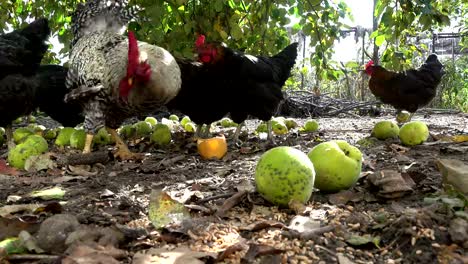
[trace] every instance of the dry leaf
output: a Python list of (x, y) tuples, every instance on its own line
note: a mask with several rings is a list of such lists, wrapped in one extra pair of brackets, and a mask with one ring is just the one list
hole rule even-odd
[(452, 186), (457, 190), (465, 194), (468, 194), (468, 164), (465, 163), (459, 160), (449, 159), (438, 159), (437, 162), (438, 167), (441, 172), (443, 176), (443, 182)]
[(134, 255), (132, 264), (157, 264), (161, 263), (168, 264), (202, 264), (206, 262), (199, 259), (204, 259), (208, 258), (215, 259), (217, 254), (213, 253), (205, 252), (199, 252), (193, 251), (188, 248), (183, 246), (172, 250), (161, 248), (153, 248), (148, 250), (144, 252), (139, 252)]

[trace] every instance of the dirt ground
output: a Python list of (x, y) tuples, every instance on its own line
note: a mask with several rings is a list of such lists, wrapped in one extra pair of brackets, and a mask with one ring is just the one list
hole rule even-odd
[[(32, 236), (28, 254), (14, 254), (0, 259), (1, 263), (108, 263), (389, 263), (468, 263), (467, 199), (458, 191), (443, 189), (443, 177), (438, 165), (439, 158), (468, 162), (468, 143), (447, 140), (448, 136), (468, 134), (468, 115), (445, 115), (415, 116), (413, 120), (422, 120), (428, 124), (432, 136), (425, 144), (410, 148), (400, 145), (399, 140), (357, 142), (368, 136), (376, 121), (394, 118), (390, 116), (374, 118), (320, 118), (320, 132), (305, 134), (294, 131), (285, 136), (276, 136), (276, 144), (295, 147), (306, 152), (322, 141), (341, 139), (359, 147), (364, 155), (361, 179), (352, 189), (335, 194), (328, 194), (315, 191), (307, 206), (290, 209), (281, 209), (267, 203), (255, 191), (254, 174), (256, 162), (269, 146), (253, 132), (258, 121), (248, 121), (249, 133), (241, 136), (245, 143), (240, 147), (230, 147), (228, 154), (222, 160), (210, 161), (201, 159), (188, 133), (175, 133), (170, 148), (158, 149), (144, 141), (131, 143), (131, 150), (151, 153), (141, 162), (123, 162), (114, 160), (89, 166), (64, 166), (36, 172), (17, 172), (0, 174), (0, 240), (10, 236), (17, 236), (22, 229)], [(31, 197), (28, 193), (57, 186), (66, 191), (63, 198), (47, 200)], [(148, 217), (150, 211), (156, 214), (153, 221), (165, 216), (171, 221), (156, 229)], [(64, 155), (75, 151), (50, 148), (53, 152)], [(217, 129), (228, 136), (234, 129), (223, 130)], [(184, 204), (176, 213), (172, 209), (180, 203)], [(5, 145), (2, 150), (5, 158)]]

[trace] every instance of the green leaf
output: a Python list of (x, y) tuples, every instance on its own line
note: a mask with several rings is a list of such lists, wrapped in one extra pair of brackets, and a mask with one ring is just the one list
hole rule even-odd
[(386, 39), (385, 40), (385, 35), (380, 35), (375, 38), (375, 43), (377, 46), (381, 46)]

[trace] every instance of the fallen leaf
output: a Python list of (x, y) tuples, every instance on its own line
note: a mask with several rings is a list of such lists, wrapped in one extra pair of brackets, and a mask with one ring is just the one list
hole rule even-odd
[(38, 220), (36, 219), (33, 221), (29, 219), (23, 219), (18, 217), (12, 218), (8, 218), (0, 217), (0, 240), (4, 239), (8, 237), (15, 237), (19, 235), (21, 231), (25, 230), (31, 233), (36, 232), (39, 228), (40, 224)]
[(220, 217), (224, 217), (227, 212), (236, 205), (240, 203), (244, 198), (247, 194), (248, 192), (244, 190), (238, 192), (229, 198), (225, 200), (225, 201), (221, 207), (217, 209), (216, 215)]
[(376, 246), (378, 249), (380, 241), (380, 237), (379, 236), (375, 236), (375, 237), (368, 234), (366, 234), (362, 236), (358, 235), (351, 235), (348, 239), (347, 237), (346, 242), (354, 246), (360, 246), (368, 244), (372, 244)]
[(75, 165), (77, 166), (68, 165), (68, 172), (73, 175), (80, 176), (85, 176), (89, 177), (90, 176), (94, 176), (98, 174), (98, 171), (91, 171), (91, 169), (92, 169), (90, 165)]
[(68, 255), (63, 259), (61, 263), (66, 264), (99, 264), (104, 263), (108, 264), (121, 263), (118, 259), (123, 259), (126, 255), (126, 251), (118, 249), (112, 246), (97, 246), (93, 247), (86, 245), (76, 245), (68, 250)]
[(54, 187), (52, 188), (38, 191), (34, 191), (29, 194), (30, 197), (40, 198), (44, 200), (51, 200), (56, 199), (58, 200), (63, 199), (64, 195), (65, 195), (66, 191), (59, 187)]
[(23, 247), (27, 249), (28, 252), (34, 252), (40, 254), (45, 252), (44, 250), (37, 245), (37, 241), (29, 232), (22, 230), (18, 236), (20, 240)]
[(437, 162), (438, 167), (442, 174), (444, 184), (450, 185), (456, 190), (466, 195), (468, 194), (468, 164), (465, 163), (459, 160), (449, 159), (438, 159)]
[(37, 209), (46, 205), (42, 204), (17, 204), (15, 205), (7, 205), (0, 208), (0, 217), (9, 217), (16, 213), (25, 212), (32, 213)]
[(0, 174), (8, 175), (12, 176), (16, 176), (20, 174), (18, 170), (12, 167), (8, 166), (5, 160), (4, 159), (0, 159)]
[(58, 177), (53, 179), (52, 182), (55, 183), (61, 183), (73, 181), (78, 181), (80, 180), (84, 181), (88, 179), (90, 177), (80, 176), (61, 176), (63, 177)]
[(24, 167), (26, 171), (31, 172), (35, 172), (43, 170), (52, 169), (54, 169), (55, 165), (55, 164), (51, 159), (51, 157), (49, 153), (44, 153), (46, 154), (39, 155), (35, 155), (31, 156), (27, 159), (26, 159)]
[(379, 188), (378, 195), (382, 197), (392, 199), (401, 197), (413, 191), (411, 186), (415, 183), (408, 180), (409, 176), (406, 180), (399, 172), (392, 170), (380, 170), (382, 171), (377, 171), (373, 174), (368, 176), (369, 181), (375, 186)]
[(363, 193), (359, 193), (349, 190), (343, 190), (339, 192), (329, 195), (329, 202), (334, 205), (344, 205), (350, 201), (356, 202), (361, 201), (364, 197)]
[(239, 251), (245, 250), (248, 249), (248, 245), (245, 244), (246, 240), (244, 239), (240, 242), (235, 244), (228, 247), (228, 248), (221, 252), (219, 254), (216, 261), (218, 262), (222, 261), (227, 258)]
[(188, 247), (183, 246), (170, 250), (162, 248), (154, 248), (147, 250), (144, 252), (138, 252), (134, 255), (133, 259), (132, 264), (149, 264), (153, 263), (155, 264), (159, 263), (170, 264), (202, 264), (207, 262), (200, 259), (210, 259), (213, 261), (217, 257), (215, 253), (205, 252), (198, 252), (190, 250)]
[(191, 218), (190, 214), (187, 208), (182, 204), (172, 199), (168, 194), (164, 192), (160, 189), (156, 190), (152, 190), (150, 195), (149, 214), (149, 219), (152, 223), (157, 229), (162, 228), (169, 224), (179, 224), (185, 219)]
[(266, 221), (257, 222), (249, 225), (245, 227), (241, 227), (238, 229), (245, 231), (249, 231), (254, 232), (262, 230), (268, 228), (284, 228), (285, 226), (283, 223), (275, 221), (270, 220), (266, 220)]
[(18, 237), (14, 237), (12, 238), (8, 238), (2, 241), (0, 241), (0, 257), (9, 256), (7, 255), (16, 254), (20, 254), (26, 252), (27, 250), (22, 244), (19, 238)]

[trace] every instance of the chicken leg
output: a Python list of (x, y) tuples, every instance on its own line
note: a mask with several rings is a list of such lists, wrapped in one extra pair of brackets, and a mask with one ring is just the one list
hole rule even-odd
[(240, 142), (239, 139), (240, 134), (245, 123), (246, 122), (241, 122), (237, 127), (234, 133), (233, 138), (234, 144), (238, 144)]
[(83, 154), (87, 154), (91, 152), (92, 140), (93, 142), (94, 135), (89, 133), (86, 134), (85, 145), (83, 150)]
[(5, 128), (5, 134), (6, 134), (8, 150), (10, 150), (15, 147), (15, 145), (13, 135), (13, 131), (11, 125), (7, 125)]
[(274, 137), (272, 133), (272, 123), (270, 119), (267, 123), (267, 131), (268, 129), (267, 140), (268, 140), (270, 144), (275, 145), (276, 145), (276, 143)]
[(134, 153), (129, 150), (126, 144), (120, 137), (115, 129), (110, 128), (106, 127), (107, 130), (116, 143), (117, 150), (114, 154), (114, 157), (118, 158), (121, 160), (142, 160), (145, 156), (141, 153)]

